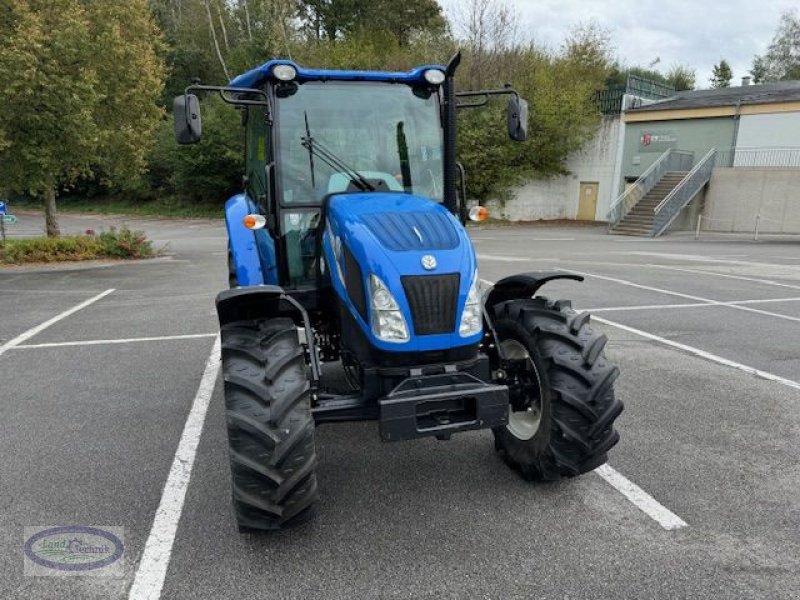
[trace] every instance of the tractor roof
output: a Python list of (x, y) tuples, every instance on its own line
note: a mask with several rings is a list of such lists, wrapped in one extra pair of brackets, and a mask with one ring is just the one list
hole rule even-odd
[(297, 73), (296, 80), (301, 82), (310, 81), (369, 81), (412, 84), (425, 83), (424, 72), (429, 69), (437, 69), (445, 72), (445, 67), (438, 65), (428, 65), (416, 67), (406, 72), (370, 71), (314, 69), (304, 68), (289, 60), (271, 60), (234, 78), (230, 83), (231, 87), (256, 88), (266, 81), (274, 78), (271, 70), (277, 65), (290, 65), (296, 69)]

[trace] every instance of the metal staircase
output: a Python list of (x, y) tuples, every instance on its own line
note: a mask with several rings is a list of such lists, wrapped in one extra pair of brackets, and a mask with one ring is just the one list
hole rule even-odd
[(717, 151), (713, 147), (704, 157), (693, 166), (694, 153), (677, 150), (667, 150), (627, 189), (616, 200), (607, 214), (610, 234), (656, 237), (661, 235), (686, 207), (709, 182), (716, 162)]
[(687, 174), (687, 171), (669, 171), (664, 174), (650, 190), (633, 207), (618, 223), (611, 228), (610, 233), (622, 235), (645, 236), (652, 236), (656, 215), (655, 210), (681, 182)]
[[(647, 210), (649, 202), (633, 215), (627, 226), (617, 229), (631, 212), (656, 188), (668, 174), (684, 174), (690, 170), (694, 161), (694, 156), (692, 152), (668, 149), (630, 186), (618, 197), (607, 213), (607, 219), (609, 226), (609, 231), (613, 233), (626, 233), (630, 235), (651, 235), (653, 223), (650, 222), (651, 229), (644, 231), (649, 215)], [(672, 188), (666, 190), (658, 189), (658, 200), (649, 207), (650, 213), (663, 200)]]

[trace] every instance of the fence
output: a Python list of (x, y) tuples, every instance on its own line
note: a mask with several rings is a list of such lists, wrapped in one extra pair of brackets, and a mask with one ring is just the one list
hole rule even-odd
[(800, 146), (795, 147), (767, 147), (757, 148), (753, 147), (725, 148), (717, 151), (716, 168), (738, 168), (755, 167), (778, 168), (800, 168)]
[[(753, 230), (753, 240), (758, 242), (762, 222), (766, 221), (774, 223), (784, 223), (784, 219), (776, 219), (763, 216), (760, 212), (755, 216), (755, 222)], [(704, 216), (700, 214), (697, 219), (695, 233), (695, 240), (699, 240), (702, 232), (702, 224), (711, 222), (728, 223), (734, 224), (732, 219), (716, 219)], [(735, 233), (744, 233), (742, 232), (732, 232)]]
[(625, 84), (612, 85), (606, 89), (597, 91), (595, 97), (599, 109), (602, 114), (619, 114), (623, 108), (623, 101), (626, 94), (652, 100), (663, 99), (675, 95), (675, 88), (633, 75), (629, 75)]

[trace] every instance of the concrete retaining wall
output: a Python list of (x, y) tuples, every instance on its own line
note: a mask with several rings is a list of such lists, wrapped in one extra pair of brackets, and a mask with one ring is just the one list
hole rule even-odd
[(800, 169), (760, 168), (720, 168), (714, 170), (706, 192), (702, 229), (710, 231), (737, 232), (754, 232), (757, 214), (761, 215), (759, 230), (764, 233), (800, 233)]
[(603, 118), (595, 135), (581, 151), (570, 156), (566, 164), (569, 175), (532, 181), (514, 191), (512, 198), (505, 202), (504, 208), (498, 202), (489, 202), (487, 206), (493, 216), (513, 221), (528, 220), (575, 219), (577, 215), (581, 182), (593, 182), (598, 184), (598, 195), (595, 219), (602, 221), (616, 196), (618, 191), (618, 185), (615, 176), (616, 157), (624, 127), (619, 116)]

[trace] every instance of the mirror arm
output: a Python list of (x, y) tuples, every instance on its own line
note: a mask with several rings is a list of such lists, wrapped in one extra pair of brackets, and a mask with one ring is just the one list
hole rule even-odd
[(507, 95), (513, 95), (519, 101), (520, 98), (518, 92), (510, 86), (499, 89), (464, 91), (455, 93), (456, 98), (473, 98), (478, 97), (477, 101), (457, 103), (455, 108), (471, 108), (483, 106), (487, 104), (490, 96)]
[[(214, 86), (193, 84), (185, 88), (184, 92), (185, 96), (194, 91), (201, 91), (218, 92), (223, 101), (231, 105), (244, 106), (250, 105), (261, 106), (269, 106), (268, 98), (267, 94), (263, 90), (251, 88), (245, 88), (222, 86)], [(226, 94), (250, 94), (263, 97), (263, 100), (252, 100), (232, 97)]]

